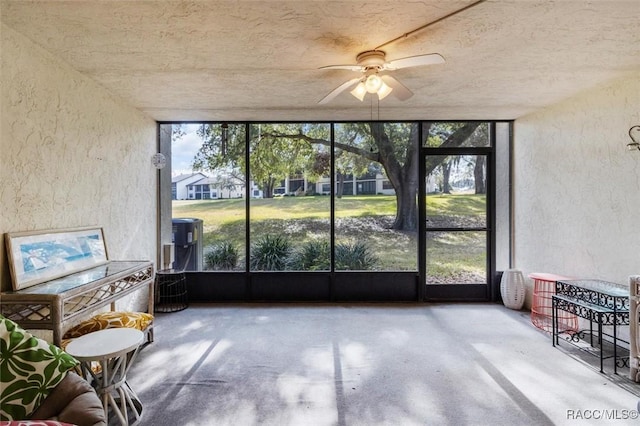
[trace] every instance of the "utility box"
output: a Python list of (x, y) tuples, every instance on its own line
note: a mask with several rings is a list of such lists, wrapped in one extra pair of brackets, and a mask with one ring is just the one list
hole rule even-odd
[(173, 269), (177, 271), (198, 271), (202, 270), (203, 262), (203, 247), (202, 243), (203, 237), (203, 220), (195, 218), (174, 218), (172, 221), (172, 241), (174, 245), (174, 256)]

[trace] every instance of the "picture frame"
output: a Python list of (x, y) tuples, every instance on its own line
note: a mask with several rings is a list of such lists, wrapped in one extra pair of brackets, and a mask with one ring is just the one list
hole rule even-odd
[(15, 291), (107, 263), (108, 256), (102, 227), (84, 227), (67, 229), (5, 233), (5, 241), (9, 262), (9, 266), (13, 290)]

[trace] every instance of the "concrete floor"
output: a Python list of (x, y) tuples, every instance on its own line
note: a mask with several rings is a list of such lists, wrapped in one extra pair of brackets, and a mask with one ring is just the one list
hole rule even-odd
[(129, 382), (144, 404), (143, 425), (457, 425), (526, 425), (639, 424), (636, 411), (640, 387), (622, 375), (613, 379), (560, 348), (552, 348), (550, 336), (530, 325), (528, 312), (514, 311), (497, 304), (352, 304), (348, 305), (312, 304), (259, 304), (225, 305), (193, 305), (183, 311), (156, 315), (155, 342), (141, 351), (129, 374)]

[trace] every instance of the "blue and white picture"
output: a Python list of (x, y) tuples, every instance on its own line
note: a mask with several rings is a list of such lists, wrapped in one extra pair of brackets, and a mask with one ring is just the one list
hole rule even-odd
[(107, 253), (101, 228), (31, 234), (26, 235), (10, 234), (8, 238), (14, 276), (14, 290), (32, 285), (101, 264), (107, 262)]

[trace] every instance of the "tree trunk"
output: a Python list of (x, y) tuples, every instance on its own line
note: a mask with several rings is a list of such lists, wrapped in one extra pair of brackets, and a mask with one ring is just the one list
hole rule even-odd
[(263, 189), (263, 197), (266, 198), (273, 198), (273, 189), (275, 184), (275, 180), (270, 178), (269, 178), (264, 182)]
[(417, 189), (417, 184), (408, 184), (403, 184), (398, 188), (396, 188), (396, 200), (397, 212), (395, 220), (391, 229), (412, 231), (417, 230), (418, 220), (418, 212), (416, 199)]
[[(416, 197), (418, 186), (418, 129), (416, 125), (412, 127), (409, 137), (405, 158), (397, 159), (394, 153), (394, 146), (385, 132), (383, 126), (372, 123), (370, 129), (377, 146), (379, 154), (379, 161), (383, 166), (391, 184), (394, 188), (396, 195), (396, 217), (391, 229), (413, 231), (417, 230), (418, 216)], [(404, 161), (403, 165), (399, 160)]]
[(476, 158), (476, 163), (474, 169), (475, 190), (475, 194), (486, 194), (486, 188), (485, 169), (486, 159), (484, 156), (478, 155)]
[(338, 181), (337, 183), (336, 198), (342, 198), (342, 197), (344, 190), (344, 181), (345, 175), (339, 172), (337, 174)]
[[(377, 161), (381, 163), (396, 193), (396, 202), (397, 208), (396, 217), (391, 229), (410, 231), (416, 231), (418, 223), (417, 201), (418, 179), (418, 131), (417, 126), (411, 130), (403, 165), (395, 155), (392, 144), (385, 132), (383, 126), (377, 126), (372, 123), (370, 127), (372, 135), (376, 143), (379, 152)], [(441, 148), (461, 146), (477, 128), (481, 124), (478, 122), (468, 122), (452, 134), (441, 144)], [(429, 175), (442, 161), (442, 156), (432, 156), (426, 163), (425, 176)], [(430, 122), (424, 122), (423, 137), (426, 137), (431, 126)]]
[(442, 166), (443, 172), (443, 184), (442, 193), (446, 194), (450, 194), (451, 193), (451, 189), (449, 181), (450, 179), (451, 164), (448, 162), (443, 162)]

